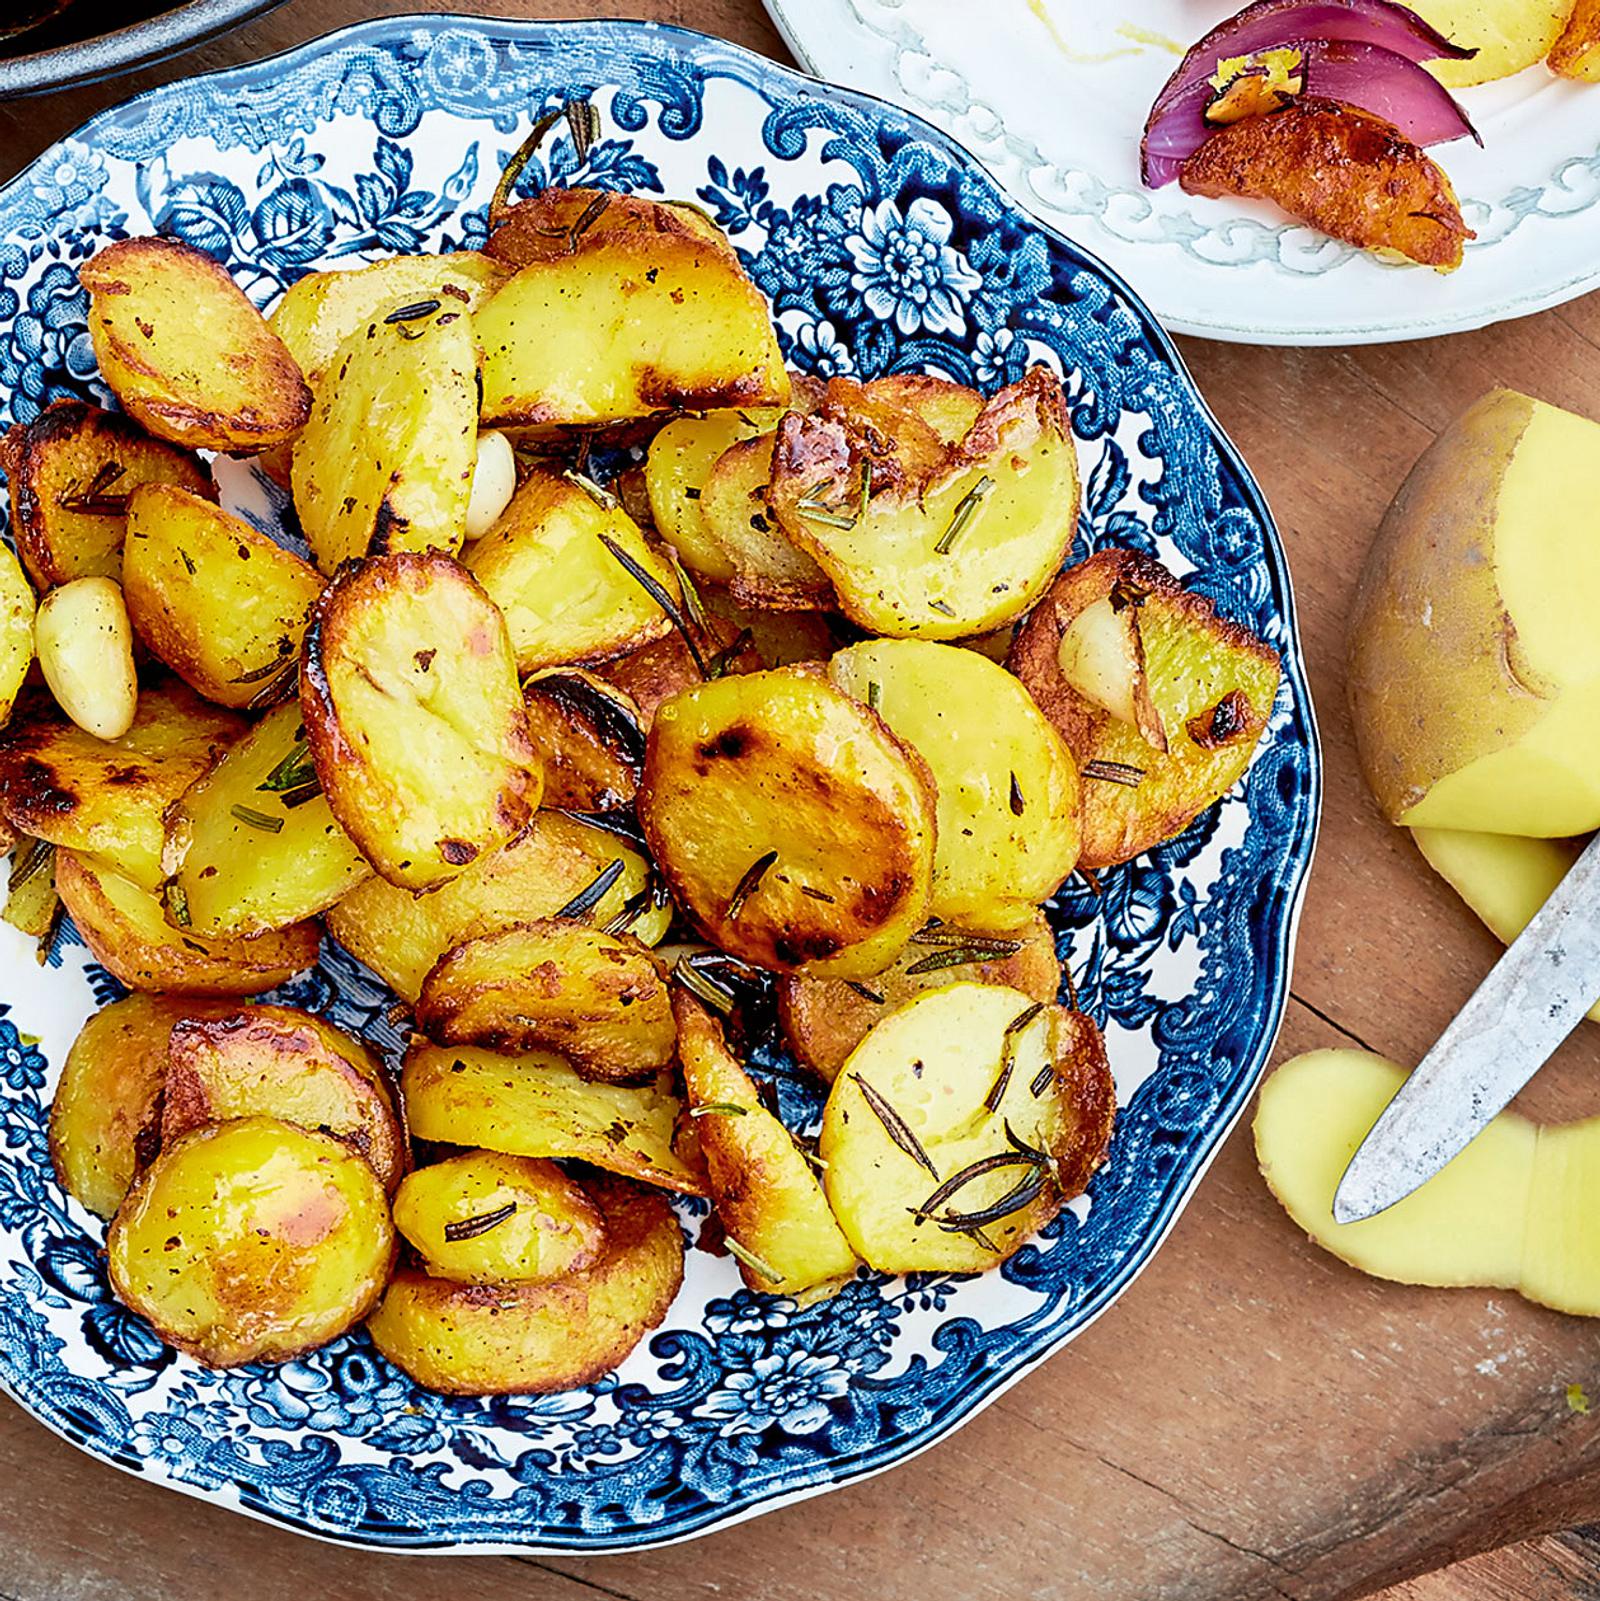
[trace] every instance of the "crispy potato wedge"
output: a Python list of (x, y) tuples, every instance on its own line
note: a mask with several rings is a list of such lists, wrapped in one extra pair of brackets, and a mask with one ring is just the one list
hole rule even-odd
[(446, 1394), (550, 1393), (588, 1385), (621, 1364), (643, 1337), (663, 1320), (683, 1280), (683, 1236), (664, 1198), (600, 1176), (586, 1186), (604, 1221), (606, 1242), (602, 1255), (583, 1272), (542, 1283), (472, 1285), (403, 1269), (395, 1276), (381, 1305), (368, 1320), (368, 1330), (379, 1351), (426, 1388)]
[(34, 658), (33, 632), (36, 604), (34, 593), (15, 555), (7, 544), (0, 543), (0, 728), (8, 722)]
[(9, 480), (12, 513), (11, 528), (17, 551), (34, 584), (42, 590), (88, 575), (120, 579), (128, 495), (141, 484), (167, 483), (213, 500), (216, 492), (205, 464), (191, 452), (149, 436), (130, 418), (75, 399), (63, 399), (46, 408), (30, 423), (13, 427), (0, 445), (0, 465)]
[(454, 300), (440, 300), (434, 313), (410, 315), (428, 300), (393, 306), (386, 316), (376, 315), (350, 335), (318, 383), (310, 419), (293, 447), (292, 481), (295, 507), (314, 561), (331, 576), (349, 559), (394, 552), (438, 549), (454, 554), (464, 542), (477, 450), (476, 358), (469, 318)]
[(334, 815), (377, 872), (398, 886), (418, 890), (436, 887), (525, 826), (541, 796), (541, 768), (530, 738), (509, 638), (501, 615), (473, 577), (447, 554), (430, 552), (379, 556), (342, 573), (319, 599), (306, 640), (300, 695), (306, 737), (319, 781)]
[(637, 811), (652, 854), (678, 902), (720, 948), (772, 970), (844, 977), (868, 976), (888, 965), (927, 916), (935, 842), (935, 795), (925, 765), (899, 743), (873, 711), (839, 692), (815, 669), (793, 668), (712, 680), (661, 705), (652, 728)]
[(990, 630), (1025, 612), (1046, 589), (1074, 535), (1079, 499), (1077, 467), (1066, 404), (1059, 380), (1045, 368), (1033, 368), (1021, 381), (997, 393), (931, 476), (914, 479), (846, 414), (826, 407), (812, 418), (790, 415), (779, 425), (768, 500), (782, 533), (813, 557), (831, 580), (841, 609), (859, 625), (881, 635), (949, 640)]
[(671, 626), (667, 614), (609, 546), (607, 541), (680, 605), (681, 589), (670, 564), (650, 545), (613, 497), (573, 477), (536, 467), (529, 473), (497, 525), (465, 554), (466, 564), (505, 616), (520, 673), (567, 663), (601, 661), (663, 636)]
[[(1278, 654), (1242, 627), (1219, 618), (1209, 601), (1184, 589), (1157, 561), (1134, 552), (1108, 549), (1065, 571), (1019, 630), (1008, 663), (1076, 758), (1084, 781), (1080, 867), (1092, 870), (1128, 860), (1177, 833), (1231, 788), (1244, 772), (1275, 702), (1279, 676)], [(1075, 617), (1116, 591), (1137, 620), (1150, 697), (1168, 742), (1165, 753), (1152, 747), (1134, 724), (1120, 720), (1071, 685), (1064, 670), (1078, 659), (1061, 651)], [(1104, 699), (1104, 679), (1096, 675), (1086, 686)]]
[(812, 1165), (783, 1123), (764, 1107), (753, 1082), (728, 1050), (719, 1024), (691, 997), (680, 991), (673, 996), (687, 1099), (709, 1175), (716, 1212), (748, 1288), (793, 1296), (835, 1287), (855, 1273), (857, 1258), (834, 1218)]
[(830, 680), (850, 695), (873, 706), (892, 731), (927, 763), (937, 791), (937, 832), (930, 914), (976, 932), (1004, 934), (1027, 924), (1035, 906), (1053, 894), (1076, 865), (1079, 848), (1080, 787), (1076, 766), (1064, 743), (1017, 679), (978, 653), (928, 641), (887, 639), (861, 642), (835, 654), (828, 668)]
[(149, 1322), (163, 1341), (215, 1368), (255, 1361), (282, 1362), (320, 1347), (362, 1319), (379, 1300), (395, 1258), (395, 1240), (386, 1194), (369, 1164), (338, 1139), (273, 1118), (247, 1117), (195, 1130), (167, 1147), (135, 1182), (110, 1226), (105, 1247), (112, 1286), (119, 1299)]
[(1303, 96), (1271, 115), (1245, 118), (1216, 130), (1183, 164), (1179, 181), (1184, 191), (1201, 196), (1266, 199), (1325, 234), (1366, 249), (1390, 252), (1442, 271), (1454, 270), (1462, 261), (1464, 243), (1475, 235), (1463, 220), (1448, 176), (1429, 156), (1382, 119), (1350, 105)]
[(164, 914), (162, 900), (102, 863), (69, 850), (56, 851), (55, 890), (95, 959), (130, 989), (176, 994), (248, 995), (269, 989), (316, 963), (321, 933), (314, 922), (298, 922), (270, 932), (244, 937), (209, 938), (172, 925)]
[(511, 1053), (545, 1048), (559, 1052), (586, 1078), (625, 1082), (651, 1077), (672, 1063), (676, 1039), (664, 964), (628, 933), (611, 934), (572, 919), (556, 917), (512, 926), (465, 941), (441, 957), (424, 982), (416, 1014), (417, 1027), (440, 1044), (472, 1043)]
[(259, 1004), (242, 1006), (222, 1017), (182, 1019), (171, 1029), (161, 1123), (163, 1146), (198, 1127), (244, 1117), (267, 1116), (338, 1137), (368, 1161), (387, 1192), (393, 1195), (410, 1164), (406, 1136), (381, 1062), (363, 1043), (317, 1017), (296, 1008)]
[(561, 1056), (541, 1051), (508, 1056), (469, 1046), (440, 1046), (418, 1041), (405, 1054), (401, 1090), (414, 1137), (524, 1156), (578, 1159), (640, 1181), (685, 1194), (705, 1194), (704, 1182), (680, 1154), (676, 1141), (681, 1102), (668, 1073), (639, 1086), (584, 1080)]
[(134, 993), (90, 1015), (67, 1054), (50, 1110), (49, 1143), (53, 1168), (61, 1186), (92, 1213), (108, 1219), (116, 1212), (138, 1172), (153, 1160), (160, 1146), (161, 1097), (166, 1075), (169, 1037), (176, 1022), (191, 1017), (224, 1015), (238, 1003)]
[(671, 233), (605, 232), (584, 239), (576, 253), (527, 264), (479, 312), (474, 321), (481, 352), (483, 426), (531, 430), (625, 422), (665, 409), (694, 410), (743, 405), (784, 405), (791, 391), (765, 300), (738, 263), (720, 243)]
[(672, 235), (717, 246), (733, 259), (737, 259), (724, 233), (706, 214), (691, 204), (654, 200), (642, 195), (583, 186), (552, 185), (510, 206), (496, 218), (483, 253), (512, 271), (532, 263), (555, 261), (578, 254), (591, 240), (620, 235)]
[(234, 745), (214, 768), (189, 786), (167, 810), (161, 861), (169, 920), (196, 937), (244, 936), (289, 926), (320, 913), (371, 876), (371, 868), (334, 818), (318, 783), (297, 702), (275, 708)]
[(1106, 1152), (1115, 1111), (1115, 1091), (1099, 1031), (1083, 1014), (1041, 1004), (1008, 987), (959, 983), (915, 997), (872, 1029), (835, 1078), (819, 1137), (826, 1193), (842, 1230), (862, 1260), (883, 1272), (977, 1271), (1003, 1261), (1085, 1187)]
[(324, 583), (314, 568), (242, 520), (186, 490), (169, 486), (141, 486), (128, 498), (127, 537), (123, 565), (123, 593), (133, 626), (148, 649), (200, 694), (221, 705), (243, 709), (290, 695), (311, 607)]
[(184, 242), (148, 235), (121, 241), (102, 249), (80, 268), (80, 281), (89, 294), (88, 329), (101, 374), (129, 415), (158, 437), (192, 448), (241, 453), (257, 452), (291, 439), (306, 425), (312, 396), (296, 361), (223, 266)]
[(42, 943), (54, 928), (59, 909), (59, 900), (55, 887), (55, 847), (36, 839), (25, 837), (7, 841), (13, 853), (0, 920)]
[(846, 1060), (874, 1025), (920, 993), (958, 981), (1005, 985), (1041, 1002), (1055, 1002), (1061, 987), (1061, 969), (1052, 933), (1042, 913), (1035, 912), (1029, 923), (1011, 935), (1015, 950), (995, 949), (986, 960), (975, 959), (980, 953), (959, 943), (960, 930), (934, 927), (914, 938), (892, 965), (865, 982), (788, 976), (779, 980), (777, 991), (780, 1017), (788, 1043), (797, 1059), (831, 1084)]
[(602, 1215), (577, 1181), (551, 1161), (479, 1150), (463, 1153), (407, 1175), (393, 1201), (396, 1227), (422, 1257), (430, 1275), (460, 1283), (479, 1284), (539, 1282), (562, 1278), (592, 1266), (605, 1249), (606, 1233)]
[(645, 732), (639, 708), (625, 692), (580, 668), (564, 667), (535, 672), (522, 685), (531, 741), (544, 761), (545, 781), (543, 805), (586, 812), (612, 811), (633, 804), (645, 750)]
[[(702, 683), (707, 675), (690, 653), (683, 634), (675, 628), (661, 638), (596, 667), (595, 675), (628, 695), (636, 707), (646, 734), (653, 724), (656, 712), (664, 701)], [(727, 675), (758, 670), (763, 664), (751, 645), (741, 643), (741, 630), (724, 618), (707, 613), (703, 628), (686, 615), (685, 622), (709, 671), (714, 663)]]
[(1600, 82), (1600, 0), (1575, 0), (1562, 31), (1546, 58), (1548, 67), (1559, 76), (1591, 83)]
[(29, 699), (0, 738), (0, 812), (16, 830), (97, 857), (148, 891), (160, 885), (163, 816), (168, 806), (205, 772), (244, 728), (234, 713), (207, 704), (185, 686), (174, 682), (142, 691), (130, 732), (115, 741), (102, 741), (80, 730), (44, 699)]
[(639, 906), (641, 913), (629, 930), (646, 944), (656, 943), (666, 934), (671, 907), (655, 905), (649, 893), (648, 865), (644, 857), (615, 834), (554, 812), (538, 812), (527, 830), (511, 843), (483, 857), (438, 890), (418, 898), (378, 878), (370, 878), (326, 912), (328, 932), (408, 1002), (418, 1001), (426, 975), (446, 952), (470, 938), (515, 924), (554, 916), (604, 879), (607, 886), (588, 914), (598, 928)]

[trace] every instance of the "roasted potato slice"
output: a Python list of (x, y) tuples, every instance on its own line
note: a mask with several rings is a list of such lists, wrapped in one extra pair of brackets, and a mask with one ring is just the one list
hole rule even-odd
[(214, 768), (186, 789), (167, 812), (162, 862), (169, 919), (195, 937), (243, 936), (289, 926), (323, 911), (371, 876), (371, 868), (337, 822), (320, 790), (297, 702), (274, 708)]
[[(919, 418), (947, 448), (959, 444), (976, 422), (984, 407), (984, 397), (977, 391), (938, 375), (917, 373), (890, 374), (870, 381), (864, 388), (881, 404), (892, 405)], [(836, 398), (833, 383), (829, 383), (830, 399)]]
[(80, 730), (44, 699), (29, 699), (0, 738), (0, 812), (16, 830), (97, 857), (146, 890), (155, 890), (161, 882), (162, 818), (168, 806), (211, 766), (245, 726), (234, 713), (209, 705), (176, 682), (143, 690), (131, 730), (115, 741), (102, 741)]
[(366, 1159), (389, 1194), (396, 1190), (409, 1165), (407, 1141), (381, 1062), (363, 1043), (317, 1017), (296, 1008), (259, 1004), (241, 1006), (226, 1016), (180, 1020), (171, 1030), (161, 1124), (163, 1146), (198, 1127), (244, 1117), (266, 1116), (336, 1136)]
[(645, 417), (662, 409), (694, 410), (743, 405), (784, 405), (790, 390), (766, 301), (724, 245), (675, 233), (603, 233), (587, 236), (575, 253), (524, 265), (474, 318), (482, 359), (483, 426), (543, 430), (574, 424), (607, 424)]
[(437, 886), (524, 827), (541, 797), (541, 769), (529, 735), (509, 638), (501, 614), (471, 575), (442, 551), (378, 556), (341, 574), (320, 597), (307, 638), (300, 694), (305, 733), (321, 787), (337, 819), (380, 876), (417, 891)]
[(558, 917), (516, 925), (469, 939), (445, 954), (427, 975), (416, 1011), (417, 1027), (440, 1044), (473, 1043), (510, 1053), (544, 1048), (559, 1052), (586, 1078), (623, 1082), (649, 1077), (672, 1063), (676, 1039), (664, 965), (647, 947), (626, 933), (612, 934), (571, 919)]
[(1078, 474), (1067, 408), (1059, 380), (1045, 368), (1036, 368), (991, 399), (960, 443), (948, 450), (942, 466), (924, 479), (909, 477), (848, 416), (825, 409), (811, 418), (789, 415), (779, 426), (768, 500), (782, 533), (814, 558), (832, 581), (841, 610), (875, 634), (948, 640), (984, 632), (1024, 613), (1047, 587), (1074, 535), (1079, 501)]
[(100, 251), (80, 268), (80, 281), (89, 294), (88, 329), (101, 374), (129, 415), (158, 437), (192, 448), (239, 453), (257, 452), (291, 439), (306, 425), (312, 396), (296, 361), (223, 266), (190, 245), (167, 237), (147, 236), (118, 241)]
[[(706, 608), (737, 630), (737, 637), (748, 637), (749, 664), (732, 670), (747, 671), (813, 662), (825, 663), (843, 642), (836, 630), (837, 619), (813, 612), (781, 612), (741, 606), (725, 591), (711, 590), (705, 597)], [(856, 632), (850, 628), (849, 638)]]
[(9, 546), (0, 542), (0, 728), (8, 721), (34, 658), (34, 623), (36, 604), (34, 593), (16, 557)]
[(639, 1086), (584, 1080), (560, 1055), (539, 1051), (507, 1056), (468, 1046), (446, 1047), (418, 1041), (406, 1053), (402, 1076), (402, 1092), (412, 1133), (418, 1138), (524, 1156), (578, 1159), (640, 1181), (685, 1194), (704, 1194), (704, 1182), (680, 1153), (677, 1142), (678, 1120), (683, 1108), (668, 1073)]
[(886, 1273), (976, 1271), (1001, 1262), (1084, 1188), (1107, 1149), (1115, 1110), (1115, 1091), (1098, 1029), (1082, 1014), (1044, 1005), (1009, 987), (959, 983), (917, 996), (874, 1027), (846, 1062), (829, 1095), (819, 1141), (827, 1196), (846, 1238), (866, 1263)]
[(134, 1184), (107, 1232), (106, 1253), (112, 1287), (120, 1300), (149, 1322), (163, 1341), (215, 1368), (254, 1361), (283, 1362), (322, 1346), (363, 1318), (379, 1300), (394, 1260), (395, 1244), (387, 1197), (370, 1165), (338, 1139), (276, 1119), (251, 1116), (196, 1130), (166, 1147)]
[[(1073, 752), (1084, 780), (1080, 868), (1097, 869), (1127, 860), (1177, 833), (1224, 794), (1243, 774), (1275, 703), (1280, 658), (1246, 629), (1218, 617), (1209, 601), (1184, 589), (1158, 561), (1130, 551), (1104, 550), (1064, 572), (1017, 633), (1008, 664)], [(1096, 703), (1119, 700), (1098, 669), (1070, 683), (1065, 670), (1081, 671), (1081, 657), (1070, 648), (1073, 620), (1114, 593), (1136, 620), (1151, 702), (1167, 743), (1165, 753), (1152, 746), (1135, 727)]]
[(663, 636), (671, 626), (667, 613), (631, 570), (630, 563), (679, 606), (683, 596), (672, 566), (649, 544), (612, 495), (575, 476), (537, 468), (529, 473), (497, 525), (465, 554), (466, 564), (505, 616), (520, 673), (567, 663), (601, 661)]
[(483, 252), (505, 268), (517, 270), (531, 263), (557, 260), (577, 254), (591, 240), (620, 234), (671, 235), (715, 245), (736, 261), (735, 252), (720, 228), (703, 212), (689, 203), (654, 200), (642, 195), (583, 186), (550, 186), (512, 205), (497, 217)]
[(491, 1284), (547, 1281), (583, 1271), (598, 1259), (605, 1247), (605, 1226), (600, 1213), (580, 1184), (552, 1161), (472, 1150), (407, 1175), (394, 1199), (395, 1226), (423, 1258), (430, 1275), (460, 1283)]
[(813, 669), (795, 668), (714, 679), (661, 705), (652, 728), (637, 812), (651, 850), (677, 901), (722, 949), (776, 971), (855, 977), (887, 967), (927, 915), (935, 837), (934, 793), (924, 765), (897, 741), (874, 712), (837, 690)]
[(785, 976), (778, 984), (778, 1007), (786, 1038), (796, 1058), (831, 1083), (850, 1054), (876, 1023), (922, 992), (962, 980), (1007, 986), (1041, 1002), (1055, 1002), (1061, 987), (1061, 968), (1053, 935), (1042, 913), (1035, 912), (1029, 923), (1004, 940), (984, 939), (981, 948), (962, 944), (962, 931), (949, 925), (931, 926), (917, 935), (890, 967), (864, 981)]
[(647, 734), (661, 703), (702, 683), (711, 672), (719, 676), (759, 670), (763, 663), (738, 627), (723, 617), (707, 613), (701, 625), (686, 616), (686, 629), (693, 637), (699, 660), (690, 652), (684, 633), (675, 628), (659, 639), (596, 667), (595, 675), (628, 695), (637, 708)]
[(122, 584), (132, 625), (151, 652), (207, 699), (233, 708), (247, 708), (290, 695), (311, 607), (324, 584), (314, 568), (248, 524), (186, 490), (169, 486), (141, 486), (129, 498)]
[(1591, 83), (1600, 82), (1600, 0), (1575, 0), (1562, 32), (1547, 54), (1547, 65), (1559, 76)]
[(937, 791), (937, 834), (930, 913), (979, 933), (1006, 933), (1026, 924), (1035, 906), (1051, 896), (1075, 868), (1079, 848), (1080, 787), (1076, 766), (1062, 740), (1017, 679), (977, 653), (922, 640), (866, 640), (834, 655), (828, 669), (831, 682), (876, 710), (891, 730), (928, 764)]
[(1394, 253), (1446, 272), (1461, 265), (1464, 243), (1475, 235), (1464, 222), (1447, 174), (1420, 148), (1405, 138), (1392, 124), (1355, 106), (1303, 95), (1270, 115), (1244, 118), (1215, 130), (1183, 164), (1179, 180), (1184, 191), (1201, 196), (1266, 199), (1328, 236), (1368, 249)]
[(204, 463), (189, 451), (150, 437), (128, 417), (72, 398), (55, 402), (29, 423), (13, 427), (0, 445), (0, 465), (9, 480), (12, 514), (11, 529), (19, 555), (34, 584), (42, 590), (88, 575), (120, 579), (127, 498), (141, 484), (166, 483), (214, 499), (215, 489)]
[(416, 1002), (427, 974), (446, 952), (470, 938), (515, 924), (555, 916), (577, 900), (580, 905), (602, 890), (587, 914), (597, 928), (638, 911), (628, 930), (649, 945), (664, 936), (672, 912), (651, 897), (647, 860), (615, 834), (557, 813), (539, 811), (523, 835), (499, 850), (483, 857), (438, 890), (417, 898), (379, 878), (370, 878), (326, 912), (328, 932), (407, 1001)]
[(175, 994), (255, 994), (273, 987), (316, 963), (321, 933), (314, 922), (301, 922), (247, 937), (204, 937), (168, 922), (158, 897), (100, 862), (67, 849), (56, 851), (55, 890), (95, 958), (128, 988)]
[(524, 681), (522, 688), (531, 741), (543, 758), (545, 775), (543, 805), (586, 812), (604, 812), (630, 806), (635, 799), (645, 750), (645, 732), (639, 708), (626, 693), (581, 669), (568, 667), (539, 671)]
[(604, 1220), (606, 1243), (601, 1256), (584, 1272), (549, 1282), (473, 1286), (405, 1269), (395, 1276), (383, 1301), (367, 1323), (377, 1350), (426, 1388), (446, 1394), (550, 1393), (590, 1384), (622, 1363), (643, 1337), (663, 1320), (683, 1280), (683, 1236), (664, 1198), (601, 1176), (586, 1186)]
[(745, 1282), (752, 1289), (786, 1295), (823, 1291), (854, 1275), (857, 1259), (833, 1216), (812, 1165), (783, 1123), (764, 1107), (754, 1084), (727, 1048), (721, 1028), (692, 997), (677, 991), (673, 997), (687, 1098), (710, 1179), (713, 1203)]

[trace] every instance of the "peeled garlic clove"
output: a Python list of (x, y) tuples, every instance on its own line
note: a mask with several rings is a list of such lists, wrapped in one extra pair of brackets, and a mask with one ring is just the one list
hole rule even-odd
[(466, 517), (467, 539), (479, 539), (491, 528), (505, 510), (516, 488), (516, 471), (513, 450), (505, 434), (489, 430), (478, 436), (476, 461)]
[(59, 706), (77, 726), (99, 739), (112, 740), (126, 734), (133, 722), (138, 701), (130, 621), (120, 586), (110, 578), (96, 576), (73, 580), (50, 591), (40, 603), (34, 624), (35, 650), (43, 676)]

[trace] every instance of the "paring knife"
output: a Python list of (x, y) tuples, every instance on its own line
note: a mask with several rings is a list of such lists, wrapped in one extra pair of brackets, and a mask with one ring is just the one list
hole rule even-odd
[(1383, 1211), (1416, 1190), (1461, 1151), (1515, 1097), (1600, 997), (1600, 838), (1597, 834), (1535, 917), (1513, 943), (1386, 1108), (1351, 1159), (1333, 1199), (1333, 1217), (1340, 1223), (1354, 1222)]

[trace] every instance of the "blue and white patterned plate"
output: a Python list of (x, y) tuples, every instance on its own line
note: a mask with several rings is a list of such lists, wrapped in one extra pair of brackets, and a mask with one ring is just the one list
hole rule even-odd
[[(500, 167), (544, 104), (592, 91), (606, 130), (580, 169), (562, 141), (524, 174), (698, 199), (726, 228), (771, 299), (790, 361), (821, 373), (934, 369), (992, 389), (1042, 359), (1064, 373), (1087, 488), (1078, 551), (1116, 542), (1154, 552), (1284, 653), (1283, 693), (1245, 784), (1181, 837), (1089, 889), (1069, 883), (1052, 912), (1082, 1003), (1105, 1026), (1123, 1107), (1109, 1161), (1084, 1199), (998, 1273), (860, 1279), (808, 1311), (740, 1288), (731, 1261), (696, 1251), (669, 1319), (616, 1373), (590, 1388), (541, 1399), (458, 1400), (420, 1392), (355, 1334), (301, 1362), (217, 1373), (175, 1356), (109, 1298), (96, 1225), (51, 1180), (45, 1127), (55, 1072), (86, 1013), (118, 991), (66, 929), (44, 971), (10, 929), (0, 952), (0, 1384), (46, 1425), (117, 1466), (304, 1532), (395, 1549), (614, 1551), (675, 1539), (889, 1466), (934, 1442), (1104, 1311), (1150, 1258), (1250, 1093), (1267, 1057), (1287, 992), (1294, 918), (1313, 845), (1320, 767), (1284, 558), (1262, 498), (1141, 302), (1097, 261), (1028, 220), (958, 148), (917, 119), (690, 32), (626, 23), (551, 24), (414, 16), (368, 23), (278, 59), (159, 89), (99, 117), (0, 192), (0, 393), (21, 420), (61, 393), (99, 394), (75, 269), (106, 241), (156, 228), (222, 257), (263, 305), (305, 271), (393, 252), (477, 244)], [(392, 1051), (385, 990), (331, 945), (319, 967), (281, 992)], [(788, 1115), (815, 1111), (814, 1090), (773, 1061)], [(235, 502), (259, 518), (273, 511), (257, 480)]]

